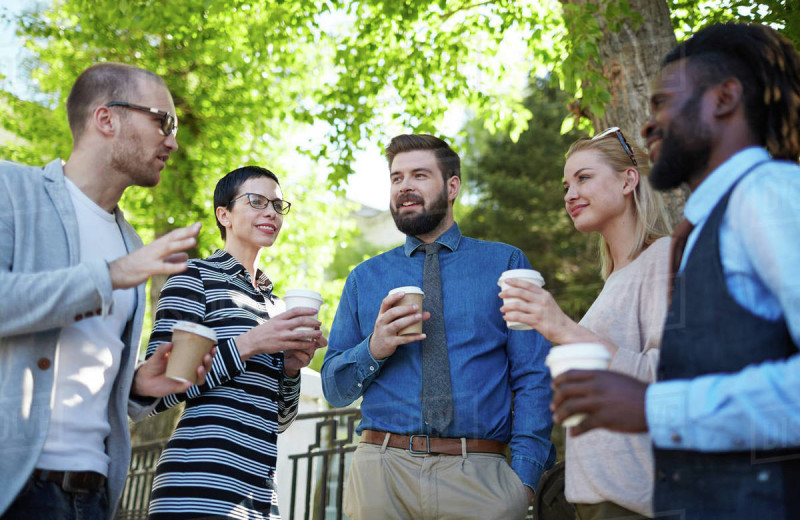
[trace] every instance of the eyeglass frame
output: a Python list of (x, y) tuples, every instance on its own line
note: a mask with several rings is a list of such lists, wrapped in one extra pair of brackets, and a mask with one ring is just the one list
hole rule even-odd
[(636, 159), (632, 149), (621, 131), (619, 127), (610, 127), (599, 134), (591, 138), (592, 141), (598, 140), (603, 138), (613, 133), (615, 134), (619, 141), (623, 149), (627, 154), (631, 160), (634, 167), (638, 168), (638, 163)]
[[(232, 206), (234, 202), (244, 197), (248, 197), (248, 204), (254, 209), (264, 210), (271, 204), (274, 211), (279, 214), (284, 215), (288, 214), (291, 207), (292, 203), (282, 199), (270, 199), (267, 197), (260, 194), (252, 193), (248, 192), (236, 197), (227, 204), (228, 209)], [(268, 201), (261, 207), (255, 206), (251, 198), (252, 197), (260, 197)], [(281, 203), (281, 207), (276, 207), (275, 203)], [(285, 209), (283, 206), (285, 203)]]
[[(165, 111), (154, 108), (126, 102), (116, 101), (106, 103), (105, 107), (112, 107), (117, 106), (136, 110), (150, 114), (160, 116), (160, 122), (159, 133), (166, 137), (171, 133), (174, 137), (177, 133), (178, 125), (177, 117)], [(171, 131), (166, 131), (170, 128), (171, 126)]]

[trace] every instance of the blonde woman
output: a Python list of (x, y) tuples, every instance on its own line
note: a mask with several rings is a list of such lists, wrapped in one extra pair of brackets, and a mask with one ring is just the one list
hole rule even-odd
[[(502, 307), (506, 321), (523, 322), (533, 327), (556, 345), (587, 341), (603, 343), (611, 354), (610, 370), (626, 373), (645, 381), (654, 381), (667, 303), (670, 228), (662, 199), (651, 188), (645, 178), (649, 172), (647, 159), (638, 148), (628, 143), (619, 128), (613, 127), (592, 138), (579, 139), (570, 147), (564, 169), (565, 207), (578, 231), (600, 234), (600, 267), (605, 283), (601, 292), (581, 321), (576, 323), (563, 313), (549, 292), (523, 280), (511, 280), (500, 296), (522, 298), (521, 302)], [(596, 430), (575, 438), (568, 437), (566, 444), (566, 498), (576, 506), (578, 519), (643, 518), (652, 517), (653, 465), (649, 437), (645, 434), (630, 435)]]

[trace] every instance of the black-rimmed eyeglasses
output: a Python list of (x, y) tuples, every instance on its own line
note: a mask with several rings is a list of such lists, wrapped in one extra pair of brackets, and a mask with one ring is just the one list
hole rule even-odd
[(634, 167), (638, 167), (638, 164), (632, 149), (625, 138), (621, 131), (619, 127), (612, 127), (607, 129), (594, 137), (590, 140), (598, 140), (603, 138), (611, 134), (615, 134), (621, 144), (623, 149), (627, 154), (631, 160)]
[(253, 193), (245, 193), (231, 200), (227, 207), (230, 207), (235, 201), (247, 196), (249, 205), (255, 209), (264, 209), (271, 204), (274, 210), (278, 213), (284, 215), (288, 213), (291, 207), (291, 203), (281, 199), (270, 199), (262, 195)]
[(152, 108), (125, 102), (115, 102), (106, 103), (105, 107), (112, 107), (117, 106), (137, 110), (154, 115), (160, 116), (160, 126), (159, 131), (163, 136), (167, 136), (171, 134), (176, 135), (178, 126), (176, 118), (167, 112)]

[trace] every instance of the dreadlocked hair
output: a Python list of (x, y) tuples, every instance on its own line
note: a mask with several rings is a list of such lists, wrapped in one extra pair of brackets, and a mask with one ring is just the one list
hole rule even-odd
[(720, 83), (729, 77), (736, 77), (743, 87), (746, 116), (749, 128), (767, 149), (774, 158), (798, 162), (800, 158), (800, 55), (789, 40), (767, 26), (727, 23), (707, 27), (679, 45), (664, 58), (662, 66), (684, 59), (689, 63), (692, 76), (700, 89), (704, 89)]

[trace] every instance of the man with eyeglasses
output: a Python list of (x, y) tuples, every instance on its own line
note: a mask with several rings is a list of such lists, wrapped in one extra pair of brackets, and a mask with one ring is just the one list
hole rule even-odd
[[(117, 204), (128, 186), (155, 186), (171, 153), (177, 150), (175, 107), (163, 79), (148, 71), (123, 64), (105, 63), (86, 68), (72, 87), (66, 107), (74, 144), (68, 161), (55, 160), (41, 168), (0, 161), (0, 287), (4, 288), (0, 305), (0, 473), (4, 482), (0, 494), (0, 518), (4, 520), (111, 519), (122, 491), (131, 454), (127, 415), (142, 416), (152, 398), (184, 391), (190, 386), (164, 377), (169, 344), (136, 369), (145, 303), (144, 283), (151, 275), (178, 273), (186, 268), (184, 251), (195, 245), (199, 224), (176, 230), (145, 246), (125, 219)], [(202, 381), (211, 363), (210, 353), (196, 370)]]
[(650, 179), (656, 189), (670, 189), (687, 182), (692, 191), (684, 210), (685, 218), (674, 234), (672, 294), (663, 336), (656, 382), (648, 385), (613, 372), (573, 371), (555, 378), (554, 417), (559, 423), (577, 411), (589, 414), (571, 433), (577, 435), (596, 427), (627, 432), (649, 432), (654, 445), (655, 471), (654, 507), (657, 518), (706, 519), (798, 518), (800, 507), (800, 411), (800, 221), (800, 55), (789, 40), (763, 25), (725, 24), (706, 27), (665, 56), (651, 95), (651, 117), (642, 130), (653, 166)]

